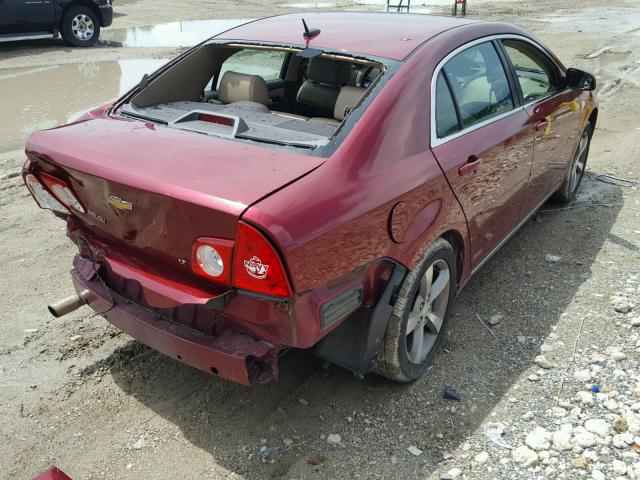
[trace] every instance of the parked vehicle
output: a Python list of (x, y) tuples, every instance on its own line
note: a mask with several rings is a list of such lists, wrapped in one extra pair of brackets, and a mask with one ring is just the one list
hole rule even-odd
[(113, 16), (112, 5), (112, 0), (0, 0), (0, 42), (53, 38), (57, 38), (60, 34), (68, 44), (75, 46), (93, 46), (98, 40), (101, 28), (111, 25)]
[(276, 377), (278, 353), (289, 347), (312, 349), (317, 356), (361, 374), (373, 371), (397, 381), (412, 381), (427, 371), (442, 341), (454, 296), (514, 232), (551, 196), (567, 203), (573, 199), (581, 182), (598, 113), (593, 75), (567, 67), (530, 33), (510, 25), (434, 16), (343, 12), (314, 14), (303, 28), (300, 14), (265, 18), (227, 31), (191, 49), (151, 75), (116, 102), (89, 113), (73, 124), (32, 134), (27, 143), (24, 179), (37, 203), (66, 220), (68, 236), (79, 246), (72, 273), (76, 294), (49, 307), (57, 317), (86, 304), (122, 330), (156, 350), (202, 370), (245, 384), (265, 383)]

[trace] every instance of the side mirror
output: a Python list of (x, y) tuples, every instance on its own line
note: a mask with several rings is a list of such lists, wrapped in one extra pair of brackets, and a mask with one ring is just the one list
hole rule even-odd
[(596, 78), (591, 74), (587, 72), (574, 68), (570, 68), (566, 70), (565, 79), (565, 86), (571, 89), (575, 90), (592, 91), (596, 89)]

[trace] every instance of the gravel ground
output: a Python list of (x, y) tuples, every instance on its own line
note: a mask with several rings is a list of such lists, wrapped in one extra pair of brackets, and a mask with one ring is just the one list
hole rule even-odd
[[(221, 381), (147, 349), (84, 309), (56, 321), (47, 315), (45, 305), (71, 291), (68, 272), (74, 251), (59, 220), (35, 208), (17, 174), (24, 158), (17, 145), (36, 126), (18, 115), (15, 141), (0, 141), (0, 324), (0, 478), (27, 479), (54, 463), (76, 479), (107, 478), (290, 478), (411, 478), (640, 479), (640, 193), (638, 188), (604, 183), (597, 175), (608, 174), (639, 181), (637, 162), (640, 151), (640, 8), (636, 1), (610, 0), (605, 10), (594, 0), (584, 0), (576, 10), (557, 0), (472, 4), (470, 15), (520, 24), (541, 36), (566, 63), (593, 71), (599, 77), (601, 109), (588, 166), (589, 172), (577, 201), (567, 208), (548, 203), (490, 261), (459, 296), (443, 351), (427, 376), (409, 385), (398, 385), (372, 375), (360, 380), (339, 368), (323, 365), (305, 352), (291, 351), (282, 358), (279, 381), (250, 389)], [(108, 43), (90, 50), (70, 49), (53, 42), (0, 46), (0, 81), (20, 67), (33, 69), (55, 64), (92, 65), (129, 59), (169, 59), (177, 48), (121, 48)], [(115, 29), (179, 20), (218, 17), (255, 17), (287, 10), (268, 2), (192, 2), (188, 9), (170, 0), (140, 0), (127, 4), (116, 3)], [(81, 86), (49, 84), (45, 74), (24, 108), (42, 107), (38, 100), (63, 109)], [(118, 77), (98, 77), (104, 90), (116, 96)], [(96, 92), (70, 111), (109, 100)], [(458, 401), (442, 398), (447, 385), (462, 398)], [(341, 1), (340, 7), (357, 8)]]

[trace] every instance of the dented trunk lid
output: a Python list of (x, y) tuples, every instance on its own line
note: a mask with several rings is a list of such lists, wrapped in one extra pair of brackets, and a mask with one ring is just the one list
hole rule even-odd
[(148, 256), (188, 269), (193, 241), (202, 236), (235, 239), (237, 220), (246, 208), (318, 167), (324, 159), (273, 147), (228, 140), (126, 119), (99, 118), (31, 134), (25, 151), (36, 168), (67, 181), (86, 209), (86, 213), (72, 212), (92, 230), (131, 247)]

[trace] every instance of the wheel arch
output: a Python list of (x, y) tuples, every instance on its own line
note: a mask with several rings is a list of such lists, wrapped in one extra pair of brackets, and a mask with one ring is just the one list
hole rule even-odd
[(100, 10), (96, 4), (88, 0), (74, 0), (63, 7), (61, 19), (65, 17), (64, 16), (69, 9), (75, 6), (84, 6), (88, 8), (95, 14), (101, 26), (103, 22), (102, 14)]
[(452, 229), (443, 233), (440, 237), (447, 241), (453, 247), (456, 257), (456, 283), (459, 287), (464, 266), (465, 252), (465, 243), (462, 234), (458, 230)]
[(598, 109), (597, 107), (593, 109), (588, 118), (588, 121), (590, 122), (592, 129), (592, 133), (595, 129), (598, 116)]

